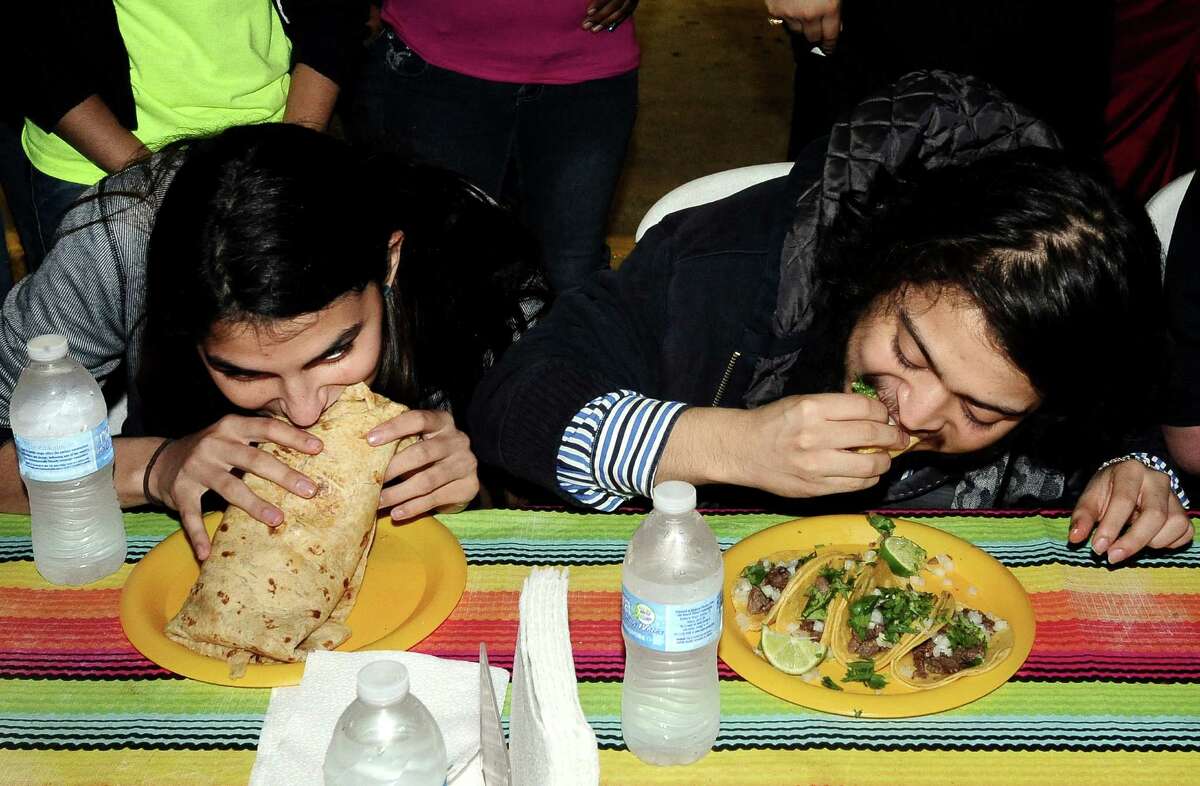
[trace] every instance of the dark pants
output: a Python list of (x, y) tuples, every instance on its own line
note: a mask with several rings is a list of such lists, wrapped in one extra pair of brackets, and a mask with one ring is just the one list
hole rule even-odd
[(29, 190), (36, 220), (37, 246), (27, 257), (30, 272), (36, 269), (54, 244), (57, 229), (67, 209), (89, 186), (62, 180), (42, 173), (34, 167), (30, 167)]
[(630, 138), (637, 108), (637, 70), (615, 77), (568, 85), (514, 84), (478, 79), (430, 65), (387, 29), (371, 47), (353, 103), (351, 130), (357, 141), (379, 149), (393, 149), (458, 172), (497, 198), (513, 197), (527, 223), (538, 236), (550, 285), (558, 292), (577, 286), (609, 263), (609, 252), (605, 241), (608, 214)]
[[(19, 124), (0, 121), (0, 189), (2, 189), (28, 264), (34, 256), (33, 250), (41, 244), (36, 231), (36, 223), (28, 189), (30, 165), (20, 143)], [(12, 283), (11, 264), (5, 243), (0, 242), (0, 296), (10, 288)], [(4, 223), (0, 218), (0, 231)]]

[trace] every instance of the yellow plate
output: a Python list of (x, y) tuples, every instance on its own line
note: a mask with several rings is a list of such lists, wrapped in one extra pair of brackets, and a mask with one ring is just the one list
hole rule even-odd
[(859, 683), (841, 683), (845, 670), (832, 656), (821, 665), (819, 674), (833, 679), (844, 690), (836, 691), (777, 670), (754, 652), (760, 636), (758, 631), (744, 632), (738, 627), (730, 598), (742, 568), (777, 551), (788, 549), (810, 550), (815, 548), (862, 551), (879, 536), (862, 515), (841, 515), (808, 518), (782, 523), (746, 538), (725, 553), (724, 628), (718, 652), (727, 665), (749, 682), (774, 695), (804, 707), (837, 714), (887, 718), (919, 716), (948, 710), (978, 699), (1005, 683), (1021, 666), (1031, 650), (1035, 632), (1033, 611), (1026, 591), (1007, 568), (977, 547), (938, 529), (897, 519), (895, 532), (923, 546), (930, 556), (945, 554), (953, 558), (955, 571), (947, 576), (954, 586), (942, 587), (943, 578), (922, 570), (926, 591), (950, 591), (962, 604), (1005, 618), (1014, 629), (1015, 643), (1012, 652), (999, 666), (982, 674), (966, 677), (939, 687), (922, 690), (901, 684), (888, 673), (889, 684), (878, 693)]
[[(369, 557), (360, 594), (347, 622), (353, 633), (337, 650), (404, 650), (420, 642), (451, 614), (465, 589), (467, 560), (455, 536), (431, 516), (398, 526), (385, 517), (379, 520), (376, 538)], [(122, 591), (119, 614), (126, 637), (146, 658), (175, 673), (204, 682), (242, 687), (272, 687), (298, 684), (305, 664), (250, 664), (243, 678), (231, 680), (226, 662), (201, 655), (165, 637), (164, 625), (178, 612), (200, 569), (182, 531), (172, 534), (151, 550), (132, 570)], [(206, 516), (205, 523), (210, 536), (222, 518), (220, 512)]]

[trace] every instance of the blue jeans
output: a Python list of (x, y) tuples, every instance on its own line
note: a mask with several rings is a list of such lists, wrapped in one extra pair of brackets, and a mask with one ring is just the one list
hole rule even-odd
[(614, 77), (567, 85), (501, 83), (475, 78), (428, 64), (387, 27), (370, 47), (353, 103), (350, 129), (356, 141), (378, 149), (392, 149), (458, 172), (496, 198), (513, 197), (525, 221), (537, 235), (550, 285), (557, 293), (577, 286), (609, 264), (606, 230), (609, 212), (637, 112), (637, 70)]
[(88, 186), (66, 181), (45, 174), (30, 166), (29, 191), (36, 221), (36, 248), (26, 255), (30, 272), (36, 269), (54, 244), (57, 229), (68, 207), (79, 198)]

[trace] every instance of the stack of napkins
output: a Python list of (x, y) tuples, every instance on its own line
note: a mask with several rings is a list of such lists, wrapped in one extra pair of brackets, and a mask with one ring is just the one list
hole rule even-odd
[[(376, 660), (395, 660), (407, 666), (411, 691), (430, 711), (442, 732), (451, 772), (469, 772), (468, 762), (479, 753), (479, 663), (450, 660), (416, 653), (389, 651), (360, 651), (356, 652), (314, 651), (307, 656), (303, 678), (299, 686), (273, 689), (250, 781), (251, 786), (307, 786), (323, 786), (323, 761), (336, 723), (344, 709), (355, 699), (358, 670)], [(503, 668), (491, 667), (490, 674), (496, 695), (503, 699), (509, 676)], [(471, 782), (467, 779), (455, 783)]]
[(520, 598), (520, 623), (514, 663), (509, 745), (513, 786), (593, 786), (599, 782), (599, 761), (595, 734), (586, 721), (579, 702), (568, 624), (567, 603), (568, 574), (566, 569), (534, 568), (524, 584)]

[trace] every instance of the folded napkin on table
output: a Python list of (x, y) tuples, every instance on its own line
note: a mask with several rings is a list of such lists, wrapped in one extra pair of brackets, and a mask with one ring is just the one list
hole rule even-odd
[(568, 571), (551, 568), (534, 568), (524, 584), (520, 598), (520, 623), (514, 663), (509, 746), (513, 786), (540, 786), (545, 783), (560, 786), (591, 786), (600, 782), (596, 735), (586, 721), (579, 703), (567, 614)]
[[(322, 763), (339, 716), (356, 697), (357, 673), (362, 667), (377, 660), (395, 660), (408, 668), (411, 692), (427, 707), (439, 725), (444, 738), (451, 768), (470, 760), (479, 750), (479, 662), (449, 660), (416, 653), (392, 651), (360, 651), (356, 652), (314, 651), (308, 656), (300, 685), (273, 689), (250, 781), (251, 786), (288, 786), (322, 785)], [(504, 697), (508, 682), (508, 671), (493, 666), (490, 671), (497, 697)]]

